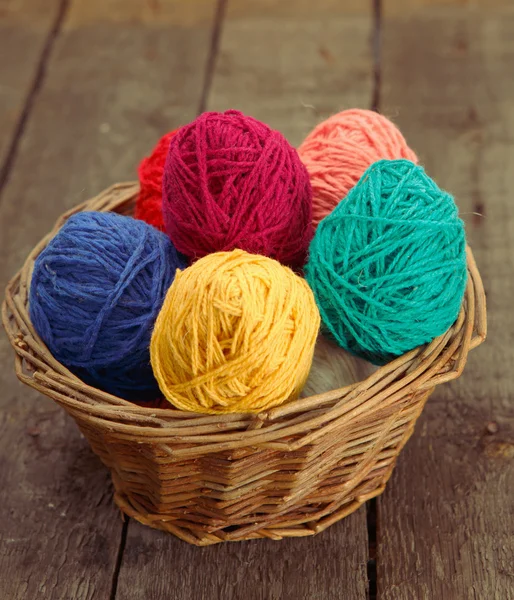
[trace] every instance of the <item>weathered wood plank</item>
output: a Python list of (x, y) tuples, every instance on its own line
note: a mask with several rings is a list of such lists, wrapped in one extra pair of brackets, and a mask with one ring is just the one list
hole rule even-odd
[[(340, 2), (284, 2), (276, 0), (255, 4), (235, 1), (228, 3), (215, 70), (207, 106), (209, 110), (239, 109), (283, 131), (293, 143), (298, 143), (315, 123), (337, 110), (355, 105), (370, 107), (372, 92), (372, 66), (370, 40), (371, 20), (367, 5), (352, 7)], [(367, 593), (366, 563), (369, 556), (365, 510), (361, 509), (317, 537), (276, 542), (264, 540), (217, 546), (201, 549), (188, 546), (174, 538), (130, 522), (118, 585), (118, 599), (129, 600), (143, 597), (150, 598), (225, 600), (309, 600), (316, 598), (327, 600), (365, 600)]]
[(314, 600), (364, 600), (366, 596), (366, 575), (367, 543), (362, 539), (366, 536), (363, 510), (355, 515), (348, 517), (316, 537), (276, 541), (264, 540), (230, 543), (202, 548), (191, 546), (173, 537), (131, 522), (120, 575), (117, 599), (128, 600), (139, 598), (177, 600)]
[(11, 374), (12, 354), (8, 352), (2, 336), (1, 358), (5, 368), (0, 376), (2, 391), (0, 402), (0, 573), (0, 597), (11, 600), (39, 598), (90, 600), (98, 597), (109, 598), (121, 532), (121, 520), (112, 504), (109, 478), (100, 462), (91, 452), (85, 441), (61, 409), (31, 391), (21, 389)]
[(514, 293), (513, 273), (514, 263), (514, 210), (510, 195), (514, 182), (510, 159), (514, 150), (514, 111), (511, 100), (513, 96), (514, 47), (512, 40), (514, 13), (506, 2), (440, 7), (386, 0), (383, 24), (381, 111), (393, 116), (426, 165), (428, 173), (456, 196), (488, 295), (489, 337), (485, 345), (472, 353), (462, 379), (438, 389), (427, 404), (414, 435), (404, 451), (384, 495), (378, 499), (378, 600), (514, 598), (514, 417), (512, 403), (514, 384), (509, 365), (514, 361), (512, 297)]
[(0, 0), (0, 55), (2, 60), (0, 95), (0, 177), (3, 177), (5, 164), (24, 114), (25, 107), (30, 100), (41, 64), (45, 47), (51, 42), (52, 31), (60, 15), (61, 0), (49, 0), (43, 4), (37, 0)]
[[(198, 3), (194, 12), (180, 0), (154, 3), (87, 1), (76, 0), (70, 7), (63, 29), (56, 41), (37, 100), (27, 122), (15, 162), (0, 202), (0, 283), (2, 288), (32, 247), (48, 229), (61, 212), (116, 181), (135, 177), (136, 164), (163, 132), (194, 116), (201, 92), (204, 69), (209, 49), (214, 2)], [(5, 367), (0, 373), (0, 586), (0, 598), (12, 600), (43, 598), (70, 600), (108, 599), (112, 591), (121, 535), (121, 520), (113, 504), (108, 474), (87, 446), (70, 419), (55, 404), (17, 383), (14, 374), (12, 352), (4, 335), (0, 337), (0, 360)]]

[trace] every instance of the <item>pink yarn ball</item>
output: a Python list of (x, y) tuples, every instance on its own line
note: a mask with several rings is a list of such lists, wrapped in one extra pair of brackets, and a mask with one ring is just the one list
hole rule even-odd
[(418, 163), (417, 156), (408, 146), (401, 132), (389, 119), (373, 111), (361, 109), (349, 109), (334, 115), (318, 125), (306, 138), (298, 150), (299, 154), (309, 173), (313, 192), (313, 222), (316, 228), (321, 220), (331, 212), (357, 182), (370, 165), (381, 159), (397, 159), (404, 158)]
[(301, 267), (305, 262), (308, 246), (313, 234), (312, 219), (312, 193), (308, 174), (296, 151), (279, 132), (273, 130), (263, 123), (234, 110), (223, 113), (210, 112), (202, 114), (192, 123), (181, 128), (171, 140), (163, 176), (163, 213), (165, 229), (178, 250), (193, 260), (214, 252), (229, 251), (238, 248), (250, 253), (268, 256), (292, 267)]

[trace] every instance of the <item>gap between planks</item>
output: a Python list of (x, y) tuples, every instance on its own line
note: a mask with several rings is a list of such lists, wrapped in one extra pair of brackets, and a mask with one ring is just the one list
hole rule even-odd
[(110, 595), (109, 600), (116, 600), (119, 577), (120, 572), (125, 548), (127, 537), (128, 529), (130, 521), (129, 517), (122, 515), (123, 520), (123, 524), (121, 532), (120, 540), (112, 581), (111, 591)]
[(381, 72), (381, 39), (382, 17), (382, 0), (370, 0), (372, 3), (372, 17), (373, 21), (372, 38), (373, 73), (373, 85), (371, 103), (371, 109), (376, 112), (380, 112)]
[[(380, 113), (381, 85), (381, 40), (382, 18), (382, 0), (370, 0), (372, 7), (372, 31), (371, 35), (372, 57), (373, 62), (372, 67), (373, 71), (372, 76), (372, 95), (370, 101), (370, 109)], [(377, 503), (377, 499), (374, 498), (366, 503), (366, 520), (368, 540), (368, 561), (367, 566), (368, 588), (368, 596), (369, 600), (377, 600), (377, 573), (376, 550), (376, 533), (378, 525)]]
[(223, 21), (226, 13), (227, 0), (217, 0), (217, 5), (214, 20), (209, 54), (207, 58), (203, 84), (197, 114), (205, 112), (210, 91), (221, 37)]

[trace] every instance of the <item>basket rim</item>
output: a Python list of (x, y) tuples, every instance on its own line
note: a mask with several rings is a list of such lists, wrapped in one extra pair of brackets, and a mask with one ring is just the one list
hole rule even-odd
[[(33, 328), (27, 311), (28, 291), (35, 259), (70, 216), (84, 210), (114, 211), (129, 214), (140, 189), (137, 181), (112, 185), (95, 197), (72, 208), (61, 215), (50, 232), (42, 238), (29, 254), (24, 264), (7, 285), (2, 306), (2, 322), (15, 353), (15, 372), (22, 382), (53, 398), (72, 415), (86, 419), (91, 427), (105, 429), (128, 441), (159, 443), (165, 453), (185, 458), (197, 455), (252, 446), (291, 451), (313, 442), (321, 436), (352, 421), (362, 421), (363, 433), (380, 411), (400, 399), (431, 391), (438, 384), (450, 381), (460, 376), (465, 366), (469, 351), (480, 345), (487, 336), (486, 300), (482, 281), (470, 247), (466, 246), (468, 278), (464, 300), (457, 320), (446, 332), (429, 343), (412, 350), (379, 368), (366, 379), (346, 387), (294, 401), (257, 413), (235, 413), (216, 415), (187, 412), (172, 408), (151, 408), (134, 404), (85, 384), (52, 356)], [(410, 418), (408, 401), (404, 406), (405, 418)], [(398, 424), (393, 419), (387, 433)], [(167, 444), (173, 442), (173, 451)]]

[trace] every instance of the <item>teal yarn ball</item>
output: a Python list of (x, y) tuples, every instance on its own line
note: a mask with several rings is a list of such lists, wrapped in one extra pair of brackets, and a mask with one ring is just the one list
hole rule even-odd
[(371, 165), (345, 199), (320, 223), (310, 246), (310, 255), (305, 270), (306, 278), (314, 293), (322, 318), (323, 325), (343, 348), (376, 364), (384, 364), (396, 357), (443, 334), (456, 321), (463, 299), (467, 278), (465, 229), (452, 196), (438, 187), (422, 168), (407, 160), (382, 160)]

